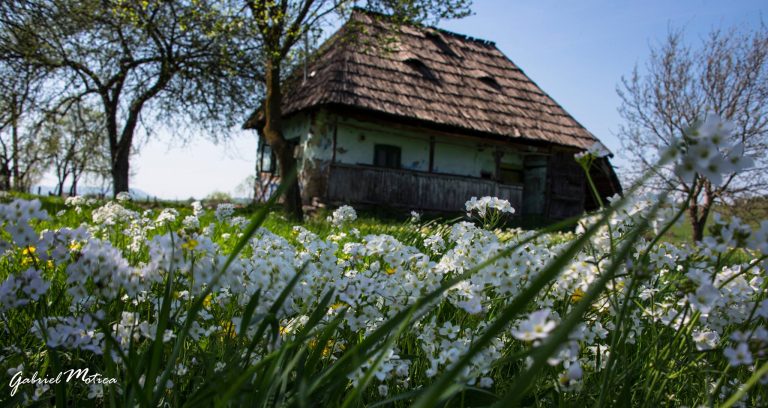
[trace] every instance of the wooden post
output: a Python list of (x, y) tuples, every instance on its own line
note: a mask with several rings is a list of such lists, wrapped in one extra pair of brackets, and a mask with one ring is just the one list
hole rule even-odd
[(504, 153), (497, 149), (494, 152), (494, 162), (495, 166), (494, 175), (494, 180), (498, 182), (501, 182), (501, 174), (500, 176), (501, 168), (501, 157), (502, 157)]
[(337, 145), (337, 138), (338, 120), (338, 116), (334, 114), (334, 123), (332, 141), (332, 153), (331, 164), (335, 164), (336, 153)]
[(434, 162), (435, 142), (435, 138), (434, 136), (430, 136), (429, 145), (429, 167), (428, 172), (433, 174), (434, 170)]

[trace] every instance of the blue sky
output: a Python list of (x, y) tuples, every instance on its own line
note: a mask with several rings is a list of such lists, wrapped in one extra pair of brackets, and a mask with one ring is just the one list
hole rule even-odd
[[(461, 20), (440, 22), (439, 26), (448, 30), (492, 41), (530, 77), (582, 124), (602, 140), (618, 157), (614, 160), (619, 167), (623, 164), (619, 142), (615, 135), (621, 122), (617, 109), (620, 102), (615, 90), (622, 76), (628, 75), (637, 63), (641, 68), (649, 53), (649, 47), (661, 43), (670, 27), (685, 29), (687, 41), (695, 43), (712, 29), (737, 26), (742, 28), (759, 27), (762, 18), (768, 24), (768, 1), (716, 1), (708, 0), (668, 1), (526, 0), (475, 0), (473, 16)], [(227, 143), (216, 145), (200, 139), (183, 146), (161, 138), (147, 142), (132, 163), (135, 174), (131, 179), (132, 186), (157, 196), (172, 199), (201, 198), (213, 191), (234, 192), (237, 185), (253, 172), (256, 143), (255, 132), (239, 132)]]

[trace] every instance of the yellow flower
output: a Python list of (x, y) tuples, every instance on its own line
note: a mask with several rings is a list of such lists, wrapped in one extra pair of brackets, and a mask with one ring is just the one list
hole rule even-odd
[(209, 294), (204, 298), (203, 306), (207, 309), (210, 308), (211, 304), (212, 296), (213, 295)]
[(391, 275), (395, 273), (396, 271), (396, 269), (392, 267), (386, 269), (386, 273), (387, 275)]
[[(331, 355), (332, 351), (332, 348), (327, 345), (324, 348), (322, 353), (323, 357), (327, 357)], [(329, 343), (330, 345), (330, 342)]]
[(54, 264), (52, 260), (48, 260), (46, 264), (48, 268), (52, 269), (54, 268)]
[(23, 266), (27, 266), (33, 263), (36, 259), (35, 252), (36, 254), (36, 247), (32, 246), (26, 246), (22, 251), (22, 255), (23, 257), (21, 261), (21, 265)]
[(230, 321), (226, 321), (221, 323), (221, 333), (222, 337), (226, 336), (233, 337), (231, 338), (236, 337), (236, 332), (234, 324)]
[[(333, 342), (329, 339), (323, 347), (322, 354), (323, 357), (328, 357), (332, 354), (333, 350)], [(313, 350), (318, 346), (318, 342), (317, 339), (312, 338), (314, 339), (310, 339), (308, 343), (308, 347)], [(338, 347), (342, 350), (343, 350), (343, 347)]]
[(72, 241), (69, 246), (70, 251), (75, 252), (80, 251), (81, 247), (82, 249), (82, 244), (76, 241)]
[(331, 304), (331, 309), (334, 310), (336, 310), (343, 307), (349, 306), (347, 303), (343, 302), (337, 302), (332, 305)]
[(573, 293), (571, 296), (571, 300), (574, 304), (575, 303), (579, 301), (584, 297), (585, 293), (581, 288), (577, 288)]
[(191, 250), (190, 251), (196, 248), (198, 244), (198, 241), (193, 239), (189, 239), (184, 243), (180, 246), (184, 249), (189, 250)]

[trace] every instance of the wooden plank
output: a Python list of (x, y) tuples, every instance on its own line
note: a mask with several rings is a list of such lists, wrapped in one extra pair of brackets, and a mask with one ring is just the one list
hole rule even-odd
[(584, 211), (585, 191), (585, 178), (583, 171), (579, 165), (574, 159), (572, 154), (568, 152), (558, 152), (549, 157), (548, 169), (548, 193), (547, 216), (551, 219), (562, 219), (580, 214)]
[(429, 141), (429, 161), (428, 170), (431, 174), (434, 170), (434, 165), (435, 143), (435, 138), (434, 136), (430, 136)]
[(541, 155), (526, 155), (524, 158), (524, 168), (523, 172), (524, 186), (524, 190), (522, 204), (522, 215), (545, 216), (547, 199), (546, 195), (547, 189), (547, 156)]
[(354, 204), (374, 204), (404, 208), (452, 212), (464, 210), (464, 203), (472, 197), (495, 196), (509, 200), (513, 207), (519, 210), (522, 203), (522, 186), (504, 185), (488, 180), (405, 170), (335, 164), (331, 168), (329, 179), (327, 200), (331, 202)]

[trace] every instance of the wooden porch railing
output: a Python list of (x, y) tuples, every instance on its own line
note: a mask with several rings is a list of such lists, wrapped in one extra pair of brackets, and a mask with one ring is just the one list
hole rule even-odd
[(520, 215), (522, 203), (523, 187), (518, 185), (506, 185), (489, 180), (460, 176), (420, 172), (408, 170), (334, 164), (331, 168), (328, 183), (327, 200), (331, 202), (357, 204), (374, 204), (414, 209), (454, 212), (464, 210), (464, 203), (472, 197), (493, 196), (508, 200)]

